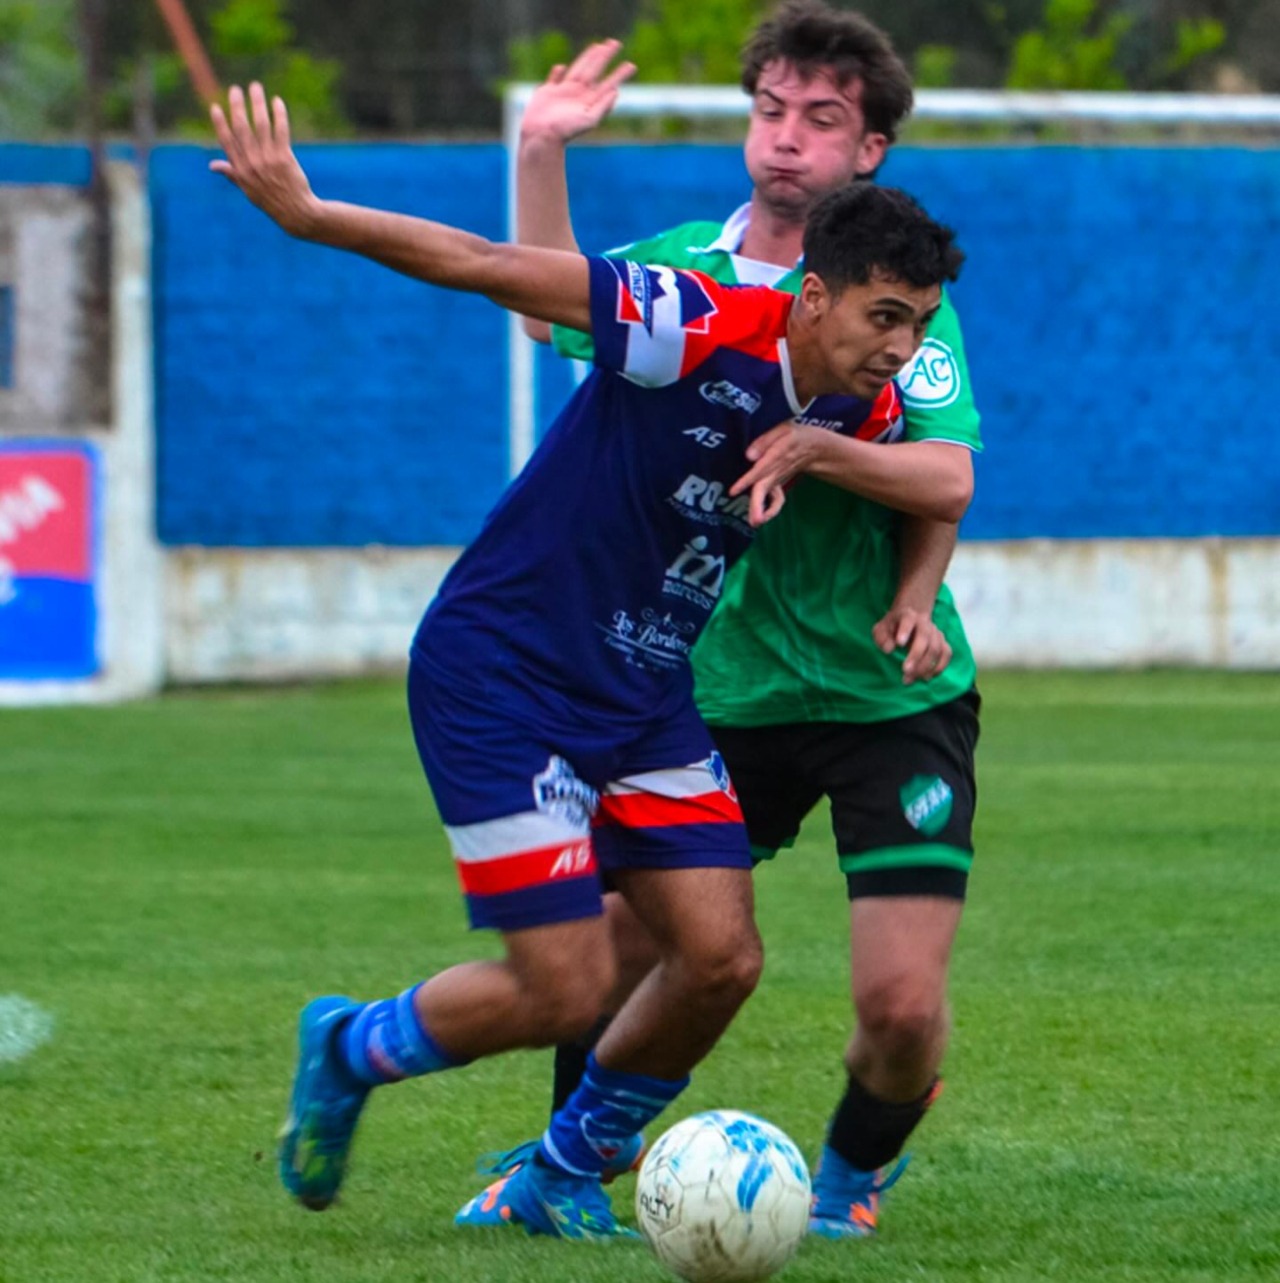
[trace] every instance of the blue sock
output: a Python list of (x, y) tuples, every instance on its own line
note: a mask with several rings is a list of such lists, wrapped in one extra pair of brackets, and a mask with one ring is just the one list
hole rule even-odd
[(380, 1085), (455, 1067), (468, 1062), (453, 1058), (441, 1048), (421, 1022), (414, 1008), (414, 996), (419, 986), (415, 986), (394, 998), (367, 1003), (346, 1022), (337, 1035), (337, 1047), (346, 1066), (358, 1081), (368, 1086)]
[(598, 1176), (624, 1143), (659, 1115), (689, 1085), (689, 1077), (674, 1081), (601, 1068), (593, 1052), (589, 1058), (583, 1080), (563, 1107), (556, 1113), (542, 1139), (538, 1155), (552, 1166), (580, 1176)]

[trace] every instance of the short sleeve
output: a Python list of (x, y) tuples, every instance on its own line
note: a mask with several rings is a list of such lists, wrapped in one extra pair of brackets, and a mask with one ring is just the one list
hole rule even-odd
[(944, 292), (943, 301), (916, 355), (896, 378), (901, 389), (906, 419), (906, 439), (911, 440), (944, 440), (966, 445), (975, 450), (981, 450), (980, 419), (974, 400), (959, 319), (949, 296)]
[(598, 257), (590, 259), (592, 341), (595, 365), (616, 372), (641, 385), (657, 387), (672, 384), (702, 362), (719, 345), (727, 314), (738, 310), (726, 305), (726, 290), (700, 274), (671, 268), (646, 266), (632, 261)]

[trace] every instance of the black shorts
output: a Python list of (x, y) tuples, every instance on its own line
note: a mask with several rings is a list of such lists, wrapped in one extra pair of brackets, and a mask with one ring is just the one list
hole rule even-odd
[(846, 873), (849, 896), (934, 895), (963, 900), (973, 856), (972, 827), (977, 800), (974, 767), (980, 699), (975, 689), (961, 697), (915, 715), (873, 723), (825, 722), (742, 728), (714, 725), (710, 729), (738, 792), (755, 858), (767, 859), (794, 843), (805, 817), (824, 795), (829, 797), (840, 868)]

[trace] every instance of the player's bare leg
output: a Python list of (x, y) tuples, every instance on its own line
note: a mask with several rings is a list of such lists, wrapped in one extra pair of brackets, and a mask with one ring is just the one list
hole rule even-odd
[(511, 1049), (541, 1047), (579, 1036), (592, 1026), (614, 989), (617, 975), (606, 919), (598, 917), (503, 933), (506, 955), (503, 960), (458, 964), (435, 976), (415, 990), (415, 1011), (434, 1037), (457, 1057), (471, 1059)]
[(833, 1116), (815, 1184), (814, 1232), (833, 1237), (860, 1237), (875, 1231), (880, 1196), (896, 1179), (902, 1168), (888, 1169), (934, 1098), (949, 1028), (946, 989), (950, 957), (963, 906), (960, 900), (942, 897), (862, 897), (851, 902), (851, 953), (855, 1030), (846, 1051), (847, 1089)]
[(754, 920), (751, 875), (746, 868), (622, 870), (615, 874), (620, 891), (657, 946), (659, 959), (610, 1024), (587, 1063), (581, 1082), (553, 1118), (542, 1138), (507, 1153), (491, 1169), (500, 1178), (462, 1208), (455, 1219), (467, 1227), (520, 1223), (535, 1232), (582, 1238), (608, 1238), (620, 1232), (600, 1185), (609, 1165), (631, 1146), (642, 1129), (685, 1089), (690, 1069), (709, 1051), (758, 982), (763, 954)]
[(949, 1031), (946, 991), (950, 958), (963, 907), (961, 901), (941, 896), (864, 897), (851, 902), (851, 961), (853, 1000), (857, 1023), (844, 1060), (849, 1071), (873, 1096), (896, 1103), (914, 1100), (931, 1087), (941, 1064)]
[(753, 889), (750, 872), (744, 869), (708, 868), (664, 870), (624, 870), (617, 875), (618, 888), (656, 946), (659, 959), (613, 1020), (595, 1049), (598, 1062), (609, 1068), (666, 1078), (683, 1077), (708, 1053), (757, 984), (763, 965), (763, 947), (753, 918)]
[(520, 1047), (539, 1047), (579, 1035), (593, 1023), (616, 978), (605, 919), (598, 916), (504, 933), (507, 956), (501, 961), (460, 964), (393, 998), (364, 1004), (336, 995), (314, 1000), (300, 1014), (298, 1064), (280, 1147), (280, 1175), (287, 1189), (306, 1207), (321, 1211), (335, 1201), (344, 1178), (350, 1147), (368, 1094), (375, 1086), (454, 1068), (478, 1057)]

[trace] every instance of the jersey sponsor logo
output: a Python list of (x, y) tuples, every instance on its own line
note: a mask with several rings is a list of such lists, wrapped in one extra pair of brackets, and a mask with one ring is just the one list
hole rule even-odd
[(604, 633), (606, 644), (623, 654), (631, 665), (647, 670), (671, 670), (685, 665), (692, 646), (690, 635), (696, 632), (697, 626), (690, 622), (673, 618), (669, 612), (661, 615), (649, 608), (644, 608), (638, 621), (625, 610), (615, 611), (609, 625), (597, 624)]
[(728, 438), (725, 432), (716, 431), (706, 426), (698, 427), (684, 430), (682, 435), (692, 438), (705, 448), (714, 449), (723, 443)]
[(727, 524), (750, 536), (754, 533), (747, 520), (750, 502), (750, 495), (729, 496), (724, 482), (710, 481), (695, 474), (689, 474), (668, 501), (683, 514), (703, 522), (714, 524)]
[(915, 776), (900, 788), (900, 799), (905, 817), (910, 826), (926, 836), (935, 836), (943, 830), (950, 818), (953, 806), (953, 793), (951, 787), (938, 776)]
[(532, 782), (533, 797), (537, 810), (577, 825), (587, 825), (598, 806), (599, 796), (597, 791), (579, 779), (569, 764), (558, 755), (551, 755), (544, 770), (534, 776)]
[(665, 572), (664, 594), (679, 596), (709, 611), (720, 596), (727, 569), (724, 556), (706, 552), (710, 542), (706, 536), (699, 535), (689, 541)]
[(958, 363), (951, 347), (939, 339), (926, 338), (913, 359), (897, 378), (904, 400), (908, 406), (931, 409), (942, 408), (956, 402), (961, 390), (961, 377)]
[(762, 402), (760, 397), (739, 387), (727, 379), (714, 382), (708, 381), (701, 384), (699, 390), (702, 397), (713, 404), (740, 411), (749, 415), (758, 410)]
[(795, 423), (827, 431), (840, 432), (848, 426), (845, 422), (837, 420), (830, 420), (815, 418), (804, 415), (797, 415), (794, 419)]
[(589, 841), (582, 841), (561, 849), (555, 857), (548, 873), (548, 879), (579, 876), (590, 870), (592, 866), (592, 848)]
[(653, 334), (654, 306), (654, 298), (662, 295), (662, 289), (656, 278), (641, 265), (629, 261), (625, 264), (627, 273), (626, 296), (634, 308), (634, 314), (629, 316), (623, 311), (622, 319), (641, 323), (648, 334)]

